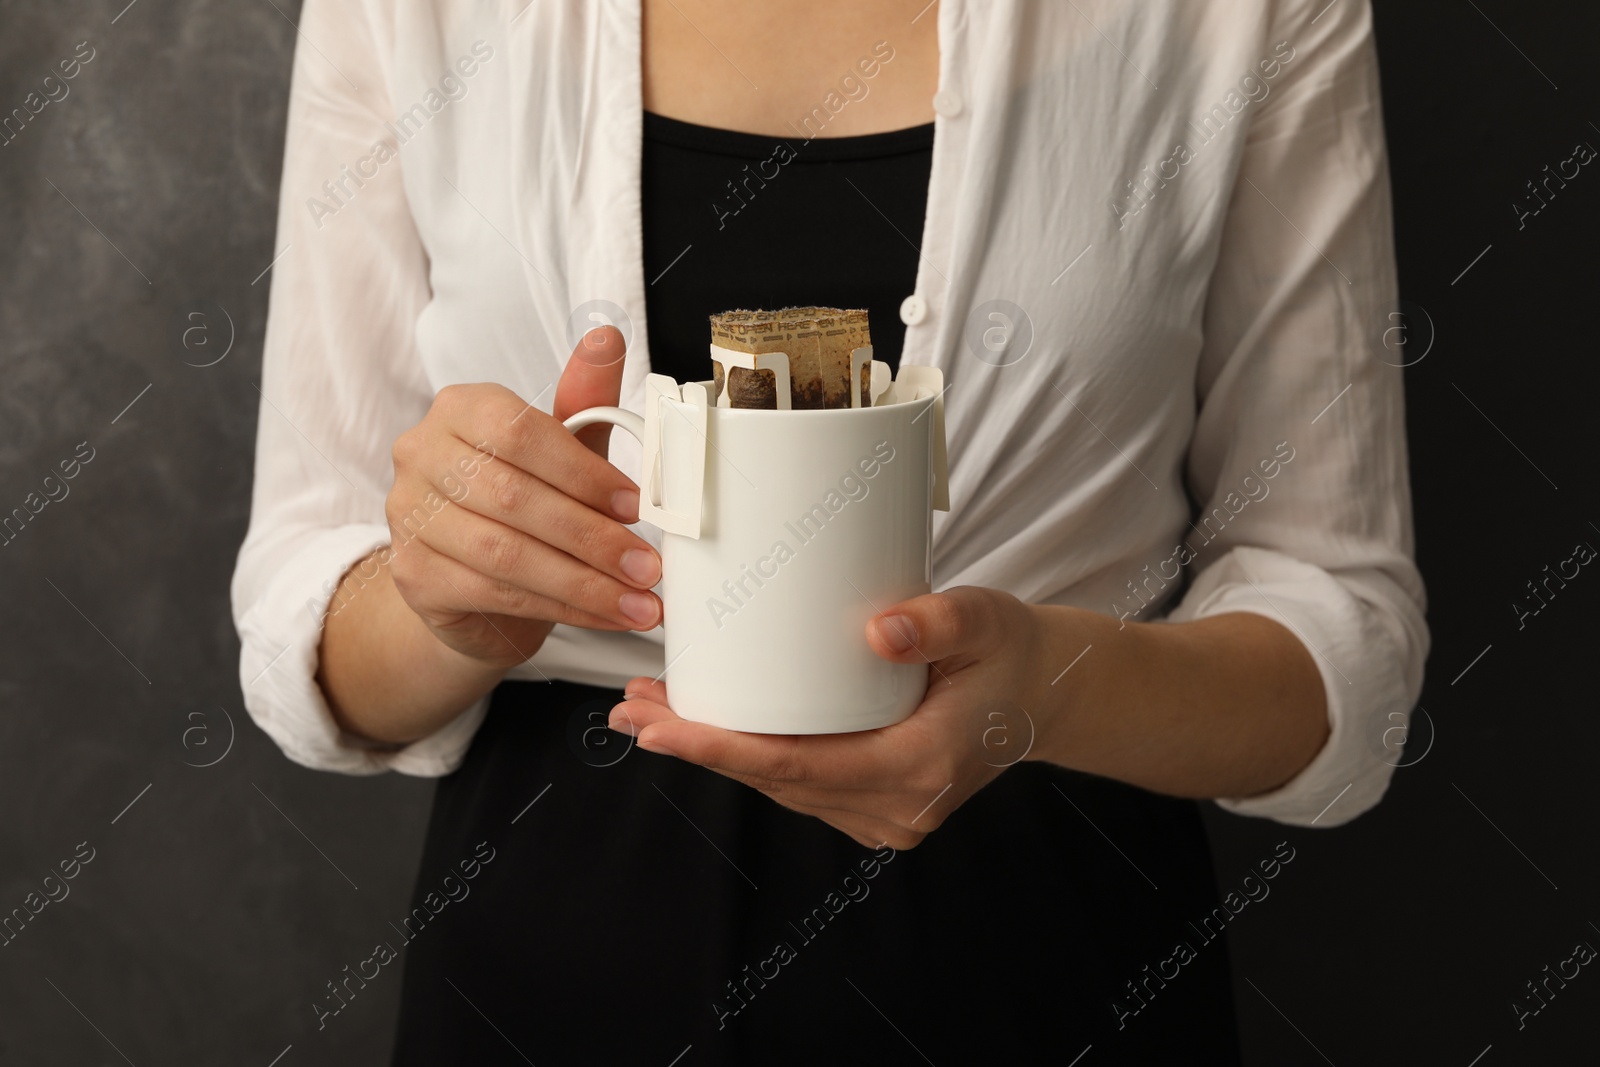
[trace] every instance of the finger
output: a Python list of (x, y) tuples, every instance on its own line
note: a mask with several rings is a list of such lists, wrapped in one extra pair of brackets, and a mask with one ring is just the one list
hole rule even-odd
[[(625, 356), (625, 339), (616, 327), (607, 325), (590, 330), (579, 340), (558, 381), (552, 408), (554, 418), (562, 421), (579, 411), (596, 406), (615, 406), (619, 403)], [(611, 427), (606, 423), (582, 429), (576, 436), (584, 445), (601, 457), (607, 457)]]
[(431, 483), (449, 499), (474, 513), (521, 531), (621, 581), (649, 590), (661, 579), (660, 556), (652, 546), (609, 515), (598, 512), (521, 469), (505, 462), (489, 462), (472, 482), (456, 478), (457, 462), (472, 454), (470, 448), (457, 441), (454, 457), (446, 456)]
[(895, 754), (876, 733), (796, 736), (736, 732), (674, 716), (641, 729), (639, 744), (646, 749), (669, 754), (725, 774), (795, 784), (820, 781), (829, 789), (870, 789), (883, 778), (886, 762), (892, 766)]
[(957, 655), (980, 656), (992, 651), (1004, 640), (1008, 626), (1004, 607), (994, 591), (971, 586), (959, 586), (943, 592), (926, 594), (897, 604), (872, 619), (866, 627), (869, 643), (876, 655), (894, 662), (910, 664), (936, 662)]
[(420, 540), (392, 547), (387, 561), (397, 590), (418, 615), (438, 621), (465, 613), (508, 616), (519, 619), (548, 621), (598, 630), (619, 631), (633, 628), (631, 623), (623, 623), (582, 611), (565, 603), (492, 578), (430, 548)]
[[(503, 462), (515, 466), (597, 511), (629, 524), (638, 520), (638, 487), (633, 481), (563, 427), (560, 420), (536, 408), (503, 386), (446, 386), (434, 400), (444, 428), (477, 451), (481, 463)], [(394, 447), (396, 471), (426, 466), (435, 428), (423, 425), (400, 436)], [(468, 477), (476, 477), (477, 470), (461, 472)]]
[[(660, 707), (652, 704), (649, 711), (642, 708), (643, 702), (625, 701), (612, 708), (608, 714), (607, 728), (637, 739), (639, 731), (648, 723), (640, 720), (649, 718), (650, 711)], [(642, 707), (635, 707), (636, 703)]]
[[(777, 779), (728, 767), (703, 764), (708, 769), (763, 793), (781, 805), (835, 823), (842, 818), (855, 820), (860, 827), (874, 826), (872, 833), (881, 833), (877, 841), (863, 843), (875, 846), (882, 838), (881, 834), (902, 834), (904, 829), (885, 819), (862, 815), (874, 807), (905, 806), (906, 800), (898, 790), (886, 792), (877, 787), (878, 782), (851, 784), (833, 777), (813, 784), (807, 780)], [(695, 761), (681, 752), (668, 750), (657, 724), (683, 721), (670, 708), (641, 696), (619, 703), (610, 711), (608, 728), (634, 736), (646, 750)], [(653, 727), (648, 744), (642, 734), (647, 727)], [(778, 742), (816, 739), (772, 738)], [(904, 815), (910, 821), (916, 814), (908, 810)]]
[(607, 724), (611, 729), (637, 736), (645, 726), (678, 718), (675, 712), (664, 704), (651, 699), (636, 698), (625, 700), (612, 707)]
[(664, 681), (642, 677), (636, 677), (627, 683), (624, 690), (628, 697), (632, 698), (643, 697), (665, 705), (670, 706)]
[[(654, 593), (638, 589), (516, 529), (460, 508), (447, 507), (431, 518), (414, 536), (436, 551), (500, 583), (571, 606), (579, 611), (626, 625), (630, 629), (649, 630), (661, 620), (661, 603)], [(404, 527), (391, 523), (391, 531), (397, 545), (410, 537)]]

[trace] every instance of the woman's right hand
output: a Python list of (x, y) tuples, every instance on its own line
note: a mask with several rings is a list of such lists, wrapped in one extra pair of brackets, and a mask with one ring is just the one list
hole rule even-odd
[(397, 439), (393, 448), (395, 479), (385, 507), (392, 538), (388, 560), (395, 589), (407, 604), (445, 646), (488, 665), (508, 668), (534, 655), (556, 623), (606, 630), (649, 630), (659, 623), (663, 607), (651, 589), (660, 579), (659, 553), (624, 525), (638, 521), (638, 486), (606, 460), (610, 425), (591, 426), (574, 436), (561, 421), (584, 408), (619, 403), (625, 342), (616, 327), (592, 329), (580, 340), (556, 388), (552, 414), (545, 414), (502, 386), (490, 384), (451, 385), (439, 391), (425, 419)]

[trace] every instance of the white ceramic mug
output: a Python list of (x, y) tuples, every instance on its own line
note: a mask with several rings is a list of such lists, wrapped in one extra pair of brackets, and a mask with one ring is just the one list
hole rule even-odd
[(867, 730), (900, 722), (919, 705), (927, 687), (928, 665), (891, 664), (871, 651), (864, 627), (876, 613), (930, 590), (931, 511), (948, 509), (941, 374), (936, 368), (903, 367), (900, 380), (888, 385), (888, 366), (879, 362), (873, 369), (874, 406), (823, 410), (755, 410), (718, 407), (710, 402), (711, 382), (679, 384), (667, 375), (648, 375), (645, 417), (614, 407), (590, 408), (564, 421), (569, 431), (608, 422), (638, 437), (643, 447), (640, 517), (661, 527), (666, 681), (670, 705), (681, 717), (739, 731), (772, 734), (816, 734)]

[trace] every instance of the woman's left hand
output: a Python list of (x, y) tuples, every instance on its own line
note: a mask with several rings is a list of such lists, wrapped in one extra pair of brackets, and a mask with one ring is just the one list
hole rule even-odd
[(979, 790), (1031, 750), (1044, 687), (1035, 675), (1043, 658), (1041, 627), (1033, 608), (1006, 592), (973, 586), (962, 586), (906, 600), (869, 621), (865, 636), (876, 655), (899, 664), (930, 663), (928, 690), (915, 713), (896, 725), (857, 733), (790, 736), (736, 732), (683, 719), (670, 709), (665, 683), (641, 677), (627, 683), (628, 698), (611, 710), (610, 728), (636, 735), (641, 748), (696, 763), (759, 790), (793, 810), (816, 816), (868, 847), (912, 848)]

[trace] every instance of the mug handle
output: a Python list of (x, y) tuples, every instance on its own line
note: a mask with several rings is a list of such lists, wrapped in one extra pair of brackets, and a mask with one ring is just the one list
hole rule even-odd
[(698, 507), (693, 515), (680, 515), (666, 510), (662, 505), (662, 461), (658, 444), (659, 426), (651, 426), (653, 421), (616, 406), (597, 406), (578, 412), (563, 421), (563, 426), (571, 433), (596, 424), (609, 424), (625, 430), (640, 442), (643, 454), (644, 474), (640, 500), (640, 519), (653, 523), (664, 531), (698, 539), (700, 532), (700, 516)]
[[(645, 423), (641, 417), (624, 409), (613, 406), (596, 406), (578, 412), (563, 421), (564, 428), (573, 433), (596, 424), (609, 424), (622, 429), (634, 436), (645, 449), (647, 461), (653, 451), (646, 446), (647, 441)], [(645, 502), (659, 503), (659, 455), (649, 471), (650, 484), (644, 487), (644, 492), (641, 496), (641, 518), (645, 518), (644, 507)]]
[(639, 440), (642, 446), (645, 442), (645, 432), (644, 421), (640, 416), (619, 407), (596, 406), (576, 413), (562, 423), (565, 428), (574, 433), (584, 428), (601, 423), (607, 423), (623, 429)]

